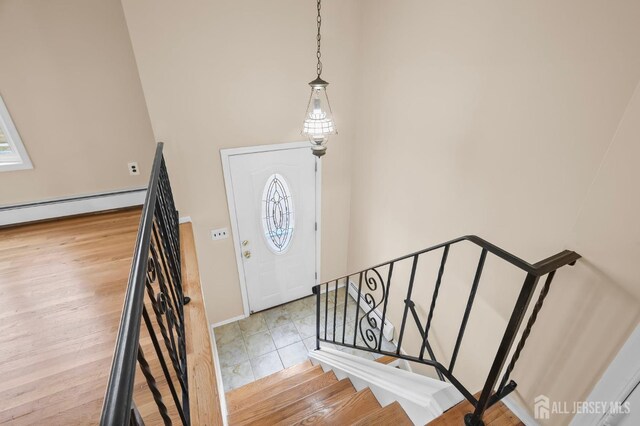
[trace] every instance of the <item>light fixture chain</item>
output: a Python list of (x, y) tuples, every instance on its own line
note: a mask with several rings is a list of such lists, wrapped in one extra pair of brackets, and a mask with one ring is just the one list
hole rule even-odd
[(317, 0), (317, 75), (319, 79), (322, 72), (321, 51), (321, 23), (322, 19), (321, 18), (321, 0)]

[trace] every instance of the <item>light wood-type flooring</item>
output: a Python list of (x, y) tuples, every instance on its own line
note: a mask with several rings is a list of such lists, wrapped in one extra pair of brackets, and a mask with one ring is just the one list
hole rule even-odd
[[(31, 425), (89, 425), (98, 423), (112, 358), (140, 215), (139, 208), (0, 229), (0, 424)], [(203, 304), (192, 232), (190, 224), (181, 225), (184, 292), (193, 299), (185, 308), (189, 380), (192, 424), (222, 425), (212, 359), (210, 334)], [(138, 371), (134, 399), (147, 425), (161, 424), (155, 405)], [(173, 418), (177, 419), (177, 414), (153, 351), (150, 340), (143, 326), (142, 346), (160, 386), (165, 401)]]

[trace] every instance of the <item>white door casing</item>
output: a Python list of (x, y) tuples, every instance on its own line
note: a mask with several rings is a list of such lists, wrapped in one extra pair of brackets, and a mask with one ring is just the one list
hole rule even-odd
[(618, 425), (623, 426), (639, 424), (640, 416), (640, 406), (633, 403), (640, 401), (640, 359), (640, 324), (635, 329), (625, 343), (591, 392), (586, 401), (588, 403), (617, 403), (622, 404), (628, 401), (631, 405), (629, 413), (593, 412), (588, 411), (576, 414), (569, 426), (601, 426)]
[[(245, 315), (287, 302), (310, 294), (312, 286), (317, 283), (317, 272), (319, 268), (320, 174), (319, 163), (309, 151), (308, 142), (220, 150), (221, 154), (235, 251), (239, 275)], [(265, 211), (274, 212), (280, 220), (264, 220)], [(291, 219), (292, 227), (280, 226), (282, 217)], [(269, 196), (270, 202), (266, 204), (265, 196)], [(272, 214), (267, 214), (268, 218), (274, 219)]]

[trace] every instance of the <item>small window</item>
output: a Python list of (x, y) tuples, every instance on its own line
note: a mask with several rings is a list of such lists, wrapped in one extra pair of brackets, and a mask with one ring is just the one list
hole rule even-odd
[(0, 96), (0, 171), (18, 170), (25, 169), (31, 169), (32, 165), (20, 138), (2, 98)]
[(267, 245), (274, 253), (279, 254), (284, 253), (290, 245), (293, 236), (294, 228), (294, 207), (292, 197), (285, 179), (279, 174), (273, 174), (267, 180), (263, 191), (262, 202), (262, 221), (263, 229)]

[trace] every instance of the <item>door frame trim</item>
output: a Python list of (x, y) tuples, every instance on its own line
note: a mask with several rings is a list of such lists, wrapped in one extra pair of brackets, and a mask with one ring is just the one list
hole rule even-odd
[[(640, 351), (640, 325), (637, 325), (625, 342), (605, 371), (602, 376), (589, 395), (586, 402), (598, 402), (602, 401), (611, 402), (624, 402), (634, 390), (640, 382), (640, 362), (637, 355)], [(592, 426), (596, 425), (599, 426), (607, 424), (609, 412), (605, 413), (579, 413), (575, 415), (569, 426), (587, 425)]]
[[(275, 151), (305, 148), (311, 149), (308, 141), (297, 142), (222, 149), (220, 151), (227, 202), (231, 226), (232, 236), (243, 304), (244, 317), (249, 317), (250, 311), (248, 293), (242, 258), (242, 248), (239, 240), (237, 237), (239, 234), (236, 209), (231, 178), (230, 157), (238, 155)], [(321, 197), (322, 163), (318, 158), (314, 161), (318, 169), (315, 176), (316, 204), (315, 215), (318, 226), (315, 235), (316, 256), (315, 263), (316, 275), (315, 284), (318, 284), (320, 279), (321, 245)]]

